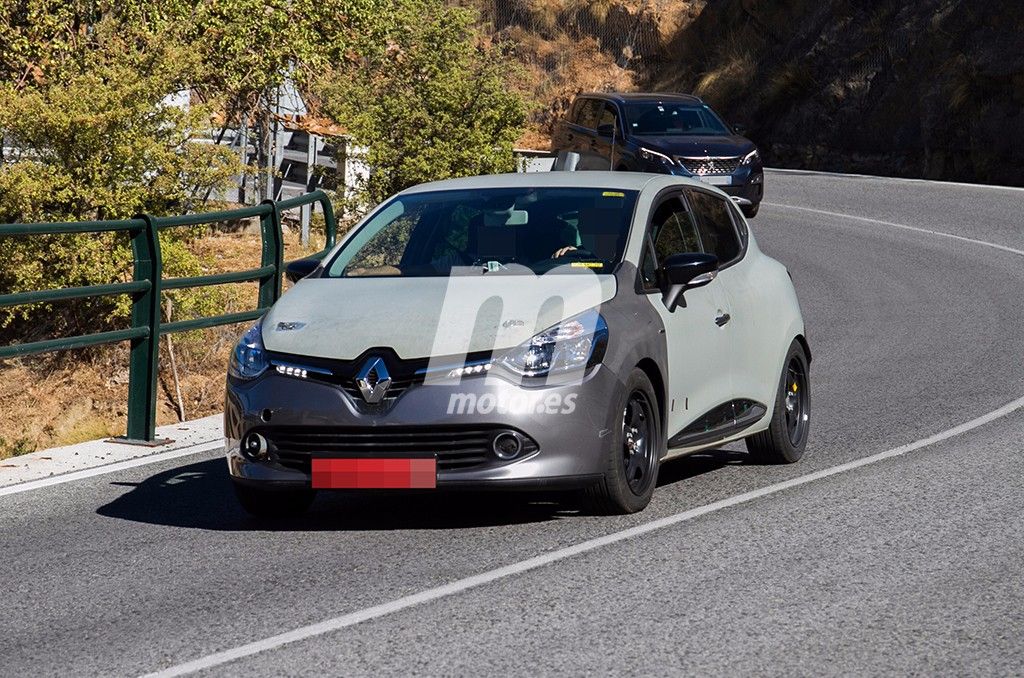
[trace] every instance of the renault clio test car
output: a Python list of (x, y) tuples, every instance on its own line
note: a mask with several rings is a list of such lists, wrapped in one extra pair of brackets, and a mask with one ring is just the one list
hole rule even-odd
[(466, 178), (411, 187), (377, 207), (320, 261), (306, 260), (289, 265), (289, 277), (299, 280), (236, 345), (230, 361), (225, 414), (226, 453), (231, 477), (243, 507), (256, 515), (277, 515), (305, 510), (317, 490), (488, 488), (581, 489), (599, 512), (636, 512), (648, 505), (663, 461), (744, 438), (752, 457), (768, 463), (794, 462), (804, 454), (810, 423), (809, 347), (795, 291), (786, 267), (761, 252), (742, 214), (724, 193), (702, 182), (677, 176), (613, 172), (556, 172)]

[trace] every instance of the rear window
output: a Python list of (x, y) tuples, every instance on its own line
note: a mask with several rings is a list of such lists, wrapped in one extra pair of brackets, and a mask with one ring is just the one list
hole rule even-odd
[(596, 129), (603, 109), (603, 102), (595, 99), (582, 99), (577, 101), (575, 108), (574, 124), (590, 129)]
[(715, 254), (723, 265), (730, 262), (740, 254), (741, 246), (730, 212), (730, 207), (724, 198), (702, 191), (690, 191), (687, 196), (697, 218), (698, 228), (705, 253)]

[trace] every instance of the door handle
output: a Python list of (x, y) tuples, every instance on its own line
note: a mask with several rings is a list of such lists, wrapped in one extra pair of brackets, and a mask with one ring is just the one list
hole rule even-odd
[(731, 319), (731, 315), (727, 313), (720, 313), (715, 317), (715, 322), (717, 326), (721, 327), (728, 323)]

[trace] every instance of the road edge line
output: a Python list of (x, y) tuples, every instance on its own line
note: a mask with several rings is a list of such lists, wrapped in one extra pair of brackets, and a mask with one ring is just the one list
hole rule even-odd
[(825, 176), (857, 178), (906, 183), (917, 183), (930, 184), (938, 186), (948, 186), (1002, 190), (1019, 192), (1024, 191), (1024, 187), (938, 180), (908, 177), (889, 177), (878, 175), (822, 171), (818, 170), (808, 170), (796, 168), (787, 168), (765, 167), (765, 172), (773, 172), (795, 174), (809, 174)]
[(763, 205), (812, 213), (881, 225), (952, 239), (963, 242), (985, 246), (1024, 257), (1024, 251), (1008, 246), (940, 231), (907, 225), (889, 221), (858, 216), (845, 213), (773, 202), (763, 201)]
[(7, 496), (114, 472), (215, 450), (223, 447), (223, 441), (219, 440), (210, 442), (200, 443), (190, 446), (95, 467), (11, 485), (0, 487), (0, 497)]

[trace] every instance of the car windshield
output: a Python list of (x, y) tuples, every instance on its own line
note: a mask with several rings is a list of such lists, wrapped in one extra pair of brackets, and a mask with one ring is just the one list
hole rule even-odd
[(704, 105), (652, 102), (648, 103), (629, 103), (625, 106), (628, 128), (633, 135), (642, 136), (718, 135), (726, 135), (731, 134), (726, 126), (708, 106)]
[(326, 268), (326, 277), (370, 277), (379, 276), (438, 277), (510, 273), (581, 272), (608, 273), (621, 260), (637, 196), (635, 191), (588, 188), (505, 188), (428, 192), (398, 196), (381, 208), (351, 237)]

